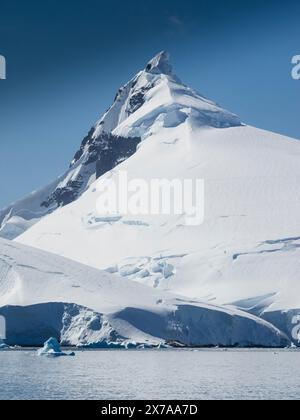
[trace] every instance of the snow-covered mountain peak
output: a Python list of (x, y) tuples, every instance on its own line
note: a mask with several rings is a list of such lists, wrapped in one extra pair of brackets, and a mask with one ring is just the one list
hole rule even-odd
[(214, 102), (207, 99), (194, 90), (183, 84), (173, 71), (169, 54), (163, 51), (150, 60), (145, 69), (141, 71), (129, 82), (118, 91), (114, 103), (104, 116), (98, 121), (94, 128), (93, 137), (98, 139), (103, 132), (109, 132), (119, 136), (130, 137), (140, 137), (141, 141), (147, 139), (159, 128), (173, 128), (186, 122), (192, 128), (205, 127), (224, 128), (240, 126), (241, 122), (237, 116), (223, 109)]
[[(112, 105), (100, 120), (95, 124), (95, 130), (93, 134), (94, 138), (98, 137), (103, 132), (111, 132), (114, 130), (128, 118), (146, 104), (150, 98), (149, 92), (155, 88), (161, 95), (167, 86), (171, 91), (171, 82), (181, 84), (179, 78), (173, 74), (172, 66), (170, 62), (170, 55), (164, 51), (158, 54), (148, 62), (145, 68), (137, 73), (132, 79), (118, 90)], [(165, 95), (162, 95), (160, 99), (164, 99)], [(161, 105), (157, 102), (156, 106)]]
[(150, 73), (157, 74), (164, 74), (169, 76), (173, 76), (173, 69), (170, 60), (170, 54), (165, 51), (163, 51), (158, 54), (151, 60), (148, 63), (146, 67), (146, 71)]
[[(61, 302), (60, 297), (64, 295), (64, 302), (78, 305), (85, 326), (90, 312), (108, 322), (121, 335), (136, 340), (131, 326), (129, 335), (117, 327), (134, 321), (134, 326), (153, 337), (170, 338), (170, 324), (183, 333), (175, 339), (199, 345), (198, 331), (209, 341), (204, 344), (217, 345), (233, 345), (273, 345), (274, 330), (270, 338), (268, 333), (248, 324), (249, 316), (258, 316), (274, 325), (299, 344), (295, 337), (293, 320), (300, 312), (299, 262), (300, 258), (300, 217), (299, 204), (300, 190), (299, 141), (243, 125), (237, 117), (183, 84), (174, 76), (166, 53), (161, 53), (119, 90), (112, 105), (84, 139), (67, 172), (52, 184), (0, 212), (0, 236), (56, 254), (105, 271), (100, 272), (36, 252), (7, 242), (0, 246), (0, 297), (3, 306), (18, 304), (18, 296), (28, 296), (27, 304), (42, 304), (49, 302)], [(153, 214), (150, 207), (146, 213), (101, 215), (96, 208), (99, 195), (97, 179), (103, 175), (118, 184), (120, 172), (125, 170), (129, 181), (141, 180), (151, 189), (152, 180), (179, 180), (183, 186), (186, 180), (205, 180), (205, 216), (202, 225), (190, 226), (185, 223), (186, 213)], [(173, 304), (167, 305), (169, 291), (177, 295), (182, 307), (175, 318)], [(225, 310), (211, 318), (203, 308), (203, 303), (220, 306)], [(234, 328), (237, 317), (231, 312), (234, 305), (246, 318)], [(136, 191), (127, 191), (129, 200), (137, 198)], [(157, 320), (157, 313), (167, 313), (162, 322)], [(106, 272), (108, 281), (101, 280)], [(274, 343), (278, 345), (278, 330)], [(222, 336), (219, 331), (227, 328)]]
[[(108, 133), (115, 132), (119, 135), (123, 135), (131, 137), (133, 132), (140, 133), (140, 130), (133, 130), (138, 127), (155, 123), (157, 119), (170, 112), (173, 114), (175, 109), (182, 111), (178, 119), (182, 124), (189, 115), (193, 117), (194, 123), (198, 126), (210, 126), (219, 128), (223, 128), (242, 125), (240, 119), (235, 115), (223, 109), (214, 102), (207, 99), (194, 90), (183, 84), (174, 72), (170, 60), (170, 56), (167, 52), (162, 51), (149, 61), (144, 70), (139, 72), (125, 85), (118, 90), (113, 104), (100, 120), (96, 123), (93, 133), (93, 138), (99, 137), (103, 132)], [(141, 137), (145, 134), (143, 131)]]
[(12, 239), (21, 234), (42, 217), (78, 199), (96, 179), (117, 166), (135, 154), (138, 146), (142, 142), (152, 138), (154, 134), (172, 136), (171, 131), (178, 128), (181, 136), (187, 138), (183, 133), (189, 132), (202, 128), (224, 128), (241, 126), (240, 118), (223, 109), (213, 102), (208, 100), (192, 89), (183, 84), (173, 72), (170, 62), (169, 54), (163, 51), (157, 55), (125, 85), (118, 90), (112, 105), (91, 129), (82, 142), (79, 149), (75, 154), (70, 166), (66, 173), (49, 185), (42, 189), (0, 211), (0, 237)]

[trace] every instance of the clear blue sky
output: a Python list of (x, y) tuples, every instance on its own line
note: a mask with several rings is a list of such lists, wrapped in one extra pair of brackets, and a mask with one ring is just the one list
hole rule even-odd
[(247, 123), (295, 137), (300, 139), (300, 82), (291, 79), (291, 57), (300, 53), (299, 26), (300, 0), (242, 0), (211, 1), (205, 0), (141, 0), (122, 1), (80, 0), (0, 0), (0, 53), (7, 58), (7, 81), (0, 81), (0, 207), (47, 183), (64, 171), (89, 128), (111, 103), (117, 89), (140, 69), (157, 52), (164, 49), (171, 53), (176, 72), (183, 81), (237, 114)]

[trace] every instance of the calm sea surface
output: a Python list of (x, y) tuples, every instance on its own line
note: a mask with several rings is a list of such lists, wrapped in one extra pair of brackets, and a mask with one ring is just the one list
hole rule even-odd
[(300, 399), (300, 351), (232, 350), (172, 350), (116, 351), (77, 351), (75, 357), (50, 358), (37, 356), (35, 351), (0, 351), (0, 399), (134, 399), (284, 399)]

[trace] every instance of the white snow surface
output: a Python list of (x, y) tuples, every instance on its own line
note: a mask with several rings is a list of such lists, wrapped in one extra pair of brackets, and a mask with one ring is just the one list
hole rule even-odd
[[(173, 74), (167, 53), (162, 52), (149, 62), (145, 70), (139, 72), (133, 79), (120, 89), (113, 104), (100, 120), (94, 126), (90, 132), (91, 138), (95, 140), (100, 139), (103, 134), (112, 134), (117, 136), (146, 138), (154, 132), (164, 127), (171, 127), (179, 125), (188, 118), (192, 119), (197, 125), (228, 126), (241, 124), (238, 117), (226, 111), (181, 83), (179, 79)], [(57, 209), (57, 203), (49, 203), (48, 207), (42, 206), (45, 201), (58, 190), (77, 184), (75, 198), (76, 200), (96, 180), (96, 162), (91, 157), (91, 146), (88, 142), (83, 144), (80, 158), (73, 160), (69, 169), (57, 179), (45, 187), (33, 192), (28, 196), (0, 210), (0, 237), (7, 239), (14, 239), (40, 220)]]
[(4, 350), (9, 348), (9, 347), (4, 341), (4, 340), (0, 338), (0, 350)]
[(168, 341), (177, 341), (189, 345), (229, 345), (252, 346), (256, 345), (277, 346), (289, 344), (287, 338), (270, 324), (256, 317), (237, 310), (194, 301), (162, 291), (92, 268), (80, 264), (56, 255), (8, 241), (0, 239), (0, 315), (5, 316), (7, 325), (7, 342), (11, 345), (40, 345), (47, 339), (52, 336), (66, 345), (97, 346), (119, 345), (129, 343), (156, 345)]
[[(300, 143), (296, 140), (241, 124), (238, 118), (182, 84), (169, 68), (167, 54), (161, 54), (152, 61), (153, 70), (140, 72), (122, 91), (119, 99), (96, 126), (96, 132), (107, 128), (121, 136), (140, 135), (143, 140), (136, 154), (102, 177), (117, 178), (119, 170), (127, 171), (129, 179), (205, 179), (205, 222), (199, 226), (185, 226), (184, 216), (168, 216), (116, 217), (110, 220), (97, 218), (96, 205), (98, 195), (95, 183), (75, 202), (46, 217), (18, 238), (19, 242), (44, 249), (101, 269), (111, 268), (130, 279), (191, 297), (221, 304), (229, 304), (250, 299), (254, 306), (266, 311), (300, 309), (300, 229)], [(126, 110), (133, 90), (139, 90), (151, 83), (142, 106), (129, 116)], [(158, 260), (167, 266), (168, 273), (151, 269), (152, 262)]]
[[(16, 239), (20, 243), (52, 252), (98, 269), (105, 270), (116, 293), (111, 301), (117, 307), (116, 298), (124, 306), (128, 294), (132, 295), (130, 287), (147, 287), (141, 289), (143, 305), (153, 307), (153, 293), (175, 293), (196, 301), (200, 300), (208, 305), (226, 305), (223, 311), (234, 306), (263, 317), (267, 314), (300, 310), (300, 167), (299, 163), (300, 149), (299, 141), (242, 124), (239, 118), (186, 86), (174, 75), (166, 53), (161, 53), (120, 90), (113, 105), (94, 127), (93, 136), (97, 139), (103, 132), (125, 137), (140, 137), (142, 141), (136, 153), (101, 178), (117, 178), (119, 171), (126, 171), (130, 179), (205, 179), (205, 222), (199, 226), (185, 226), (185, 216), (151, 216), (127, 217), (116, 215), (110, 218), (102, 218), (95, 212), (98, 195), (95, 174), (89, 172), (89, 180), (81, 195), (76, 201), (45, 216)], [(79, 302), (74, 297), (75, 291), (70, 286), (66, 294), (65, 281), (56, 287), (62, 292), (54, 301), (62, 302), (62, 296), (66, 296), (70, 302), (105, 313), (105, 307), (94, 305), (95, 292), (85, 299), (81, 292)], [(79, 170), (88, 153), (87, 145), (81, 157), (71, 171)], [(7, 230), (7, 219), (2, 228)], [(127, 281), (125, 290), (120, 285)], [(33, 302), (29, 295), (28, 304)]]

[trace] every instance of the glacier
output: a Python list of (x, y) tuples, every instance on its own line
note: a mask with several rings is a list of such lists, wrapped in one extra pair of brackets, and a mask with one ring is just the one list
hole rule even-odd
[[(292, 318), (300, 312), (299, 258), (300, 254), (300, 190), (299, 141), (246, 125), (240, 118), (182, 83), (174, 73), (167, 53), (162, 52), (149, 62), (144, 69), (118, 91), (113, 104), (92, 128), (76, 153), (66, 173), (47, 187), (0, 211), (1, 248), (8, 248), (10, 238), (15, 249), (39, 249), (25, 253), (44, 252), (56, 254), (56, 265), (66, 267), (73, 274), (59, 277), (60, 281), (46, 281), (49, 266), (38, 279), (48, 292), (38, 294), (28, 285), (28, 299), (17, 301), (11, 294), (8, 300), (0, 298), (0, 306), (15, 307), (17, 311), (55, 302), (55, 326), (65, 316), (72, 319), (71, 337), (76, 329), (72, 312), (88, 336), (82, 340), (81, 334), (65, 340), (73, 345), (131, 341), (144, 343), (148, 340), (156, 345), (173, 339), (189, 345), (267, 345), (262, 334), (249, 331), (248, 323), (267, 326), (283, 337), (299, 345), (292, 337)], [(117, 179), (119, 171), (126, 171), (130, 179), (205, 179), (205, 222), (199, 226), (185, 226), (183, 216), (152, 216), (100, 218), (96, 212), (98, 179)], [(94, 294), (83, 293), (70, 286), (69, 279), (74, 277), (84, 291), (90, 288), (87, 278), (110, 278), (105, 294), (115, 290), (113, 308), (104, 306), (105, 299), (96, 299), (98, 292), (93, 279)], [(99, 316), (101, 328), (92, 333), (87, 326), (89, 316)], [(230, 322), (239, 320), (235, 326), (239, 333), (232, 333), (225, 318)], [(184, 325), (179, 331), (166, 334), (170, 325), (175, 325)], [(64, 329), (56, 328), (56, 336), (65, 341)], [(91, 274), (75, 277), (77, 270)], [(15, 275), (12, 269), (3, 283)], [(106, 335), (108, 331), (113, 331), (113, 338)], [(184, 335), (188, 328), (189, 339)], [(64, 272), (62, 268), (53, 271)]]
[(62, 345), (67, 346), (106, 348), (124, 348), (142, 346), (158, 347), (171, 342), (178, 342), (188, 346), (255, 346), (280, 347), (290, 344), (289, 338), (271, 324), (256, 317), (237, 310), (190, 300), (178, 295), (157, 290), (130, 280), (77, 263), (60, 256), (5, 240), (0, 240), (0, 315), (6, 319), (7, 330), (5, 343), (10, 345), (27, 346), (41, 346), (51, 337)]

